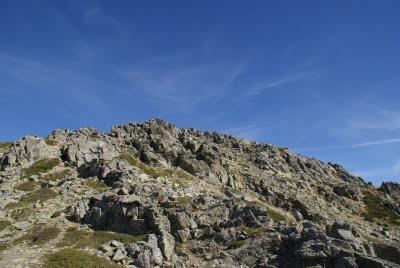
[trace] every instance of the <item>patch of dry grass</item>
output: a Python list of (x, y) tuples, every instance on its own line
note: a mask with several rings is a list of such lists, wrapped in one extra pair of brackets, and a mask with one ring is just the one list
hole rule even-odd
[(72, 175), (72, 171), (69, 169), (65, 169), (63, 170), (54, 172), (47, 174), (44, 176), (43, 177), (44, 180), (49, 181), (55, 181), (62, 180)]
[(96, 179), (87, 179), (84, 181), (84, 185), (93, 189), (100, 193), (107, 191), (107, 190), (111, 188), (108, 186), (103, 182)]
[(44, 244), (53, 239), (59, 234), (60, 230), (56, 227), (34, 226), (28, 232), (28, 233), (19, 238), (14, 241), (15, 244), (20, 244), (18, 243), (26, 242), (32, 245), (40, 245)]
[(125, 243), (129, 243), (141, 240), (143, 238), (140, 236), (136, 236), (128, 234), (111, 232), (101, 231), (95, 231), (91, 232), (82, 230), (78, 230), (77, 228), (69, 228), (66, 232), (63, 240), (57, 245), (61, 247), (66, 246), (80, 248), (89, 247), (97, 249), (99, 247), (103, 244), (112, 240), (116, 240)]
[(35, 191), (28, 193), (23, 196), (22, 197), (19, 202), (14, 203), (10, 203), (5, 206), (5, 208), (10, 209), (25, 207), (31, 204), (38, 202), (44, 202), (50, 199), (55, 198), (58, 194), (52, 190), (51, 190), (47, 188), (42, 188)]

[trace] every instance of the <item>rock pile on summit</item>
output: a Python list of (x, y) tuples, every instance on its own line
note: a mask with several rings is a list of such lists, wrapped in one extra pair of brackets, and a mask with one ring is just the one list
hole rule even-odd
[(57, 130), (44, 138), (27, 136), (17, 142), (0, 144), (0, 267), (74, 267), (78, 264), (88, 267), (323, 267), (400, 267), (400, 184), (384, 182), (379, 189), (349, 173), (341, 166), (298, 155), (285, 148), (253, 142), (214, 132), (202, 132), (195, 129), (180, 129), (162, 120), (156, 119), (142, 123), (114, 126), (108, 134), (84, 127), (76, 131)]

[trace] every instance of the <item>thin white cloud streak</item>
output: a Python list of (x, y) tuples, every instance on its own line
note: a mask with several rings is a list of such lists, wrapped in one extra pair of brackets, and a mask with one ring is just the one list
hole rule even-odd
[(261, 94), (265, 91), (270, 89), (279, 87), (311, 77), (311, 76), (316, 75), (312, 72), (301, 72), (294, 74), (285, 76), (279, 79), (271, 81), (261, 81), (257, 82), (254, 86), (247, 91), (247, 95), (250, 96), (256, 96)]
[(350, 149), (367, 147), (391, 144), (400, 143), (400, 139), (388, 139), (384, 140), (372, 141), (350, 145), (336, 146), (338, 145), (327, 146), (315, 147), (295, 148), (292, 150), (301, 151), (312, 151), (327, 150), (346, 149)]
[(127, 81), (133, 90), (124, 92), (130, 95), (134, 95), (136, 91), (140, 91), (141, 93), (149, 96), (161, 102), (173, 105), (177, 105), (185, 110), (192, 109), (206, 102), (214, 102), (219, 100), (228, 94), (232, 84), (246, 71), (244, 64), (239, 64), (218, 63), (198, 65), (194, 64), (189, 65), (185, 64), (174, 64), (173, 62), (174, 67), (167, 66), (165, 67), (152, 65), (129, 68), (120, 72), (121, 76)]
[(400, 143), (400, 139), (386, 139), (388, 140), (383, 140), (367, 142), (353, 145), (351, 148), (368, 147), (370, 146), (381, 145), (387, 144)]

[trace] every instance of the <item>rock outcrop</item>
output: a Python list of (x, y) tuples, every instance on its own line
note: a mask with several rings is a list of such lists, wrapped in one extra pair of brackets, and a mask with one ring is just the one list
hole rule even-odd
[[(64, 247), (77, 247), (128, 267), (371, 267), (400, 267), (400, 186), (395, 183), (384, 183), (379, 189), (349, 173), (341, 166), (298, 155), (285, 148), (253, 142), (214, 132), (203, 132), (193, 129), (180, 129), (162, 120), (157, 119), (146, 122), (115, 126), (108, 134), (87, 128), (74, 131), (58, 130), (43, 138), (29, 136), (3, 147), (0, 157), (0, 215), (6, 227), (0, 229), (0, 254), (6, 260), (22, 247), (19, 241), (37, 226), (59, 226), (58, 244), (52, 240), (39, 245), (49, 253)], [(19, 260), (22, 267), (30, 262), (22, 256)], [(41, 263), (44, 257), (38, 256), (37, 262)], [(8, 265), (0, 259), (0, 266)], [(31, 250), (28, 246), (24, 252)]]

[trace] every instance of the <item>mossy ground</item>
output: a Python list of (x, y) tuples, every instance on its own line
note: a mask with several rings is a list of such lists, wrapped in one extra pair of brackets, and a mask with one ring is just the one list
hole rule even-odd
[(46, 255), (44, 259), (43, 267), (46, 268), (121, 268), (122, 266), (114, 263), (104, 258), (90, 254), (88, 252), (81, 250), (69, 248), (65, 248), (58, 251), (54, 253)]
[(46, 188), (42, 188), (35, 191), (31, 192), (28, 193), (23, 196), (22, 197), (19, 202), (7, 204), (5, 208), (10, 209), (25, 207), (31, 204), (38, 202), (44, 202), (57, 196), (57, 193), (50, 189)]
[(82, 230), (78, 230), (77, 228), (70, 228), (66, 231), (63, 240), (57, 245), (61, 247), (66, 246), (80, 248), (89, 247), (97, 249), (99, 247), (103, 244), (112, 240), (116, 240), (125, 243), (129, 243), (141, 240), (143, 238), (140, 236), (135, 236), (127, 234), (121, 233), (110, 232), (102, 231), (95, 231), (91, 232)]
[(30, 166), (26, 168), (23, 169), (24, 177), (29, 177), (34, 175), (38, 175), (42, 173), (45, 173), (49, 171), (61, 163), (60, 159), (56, 158), (51, 158), (53, 159), (42, 159), (34, 163)]

